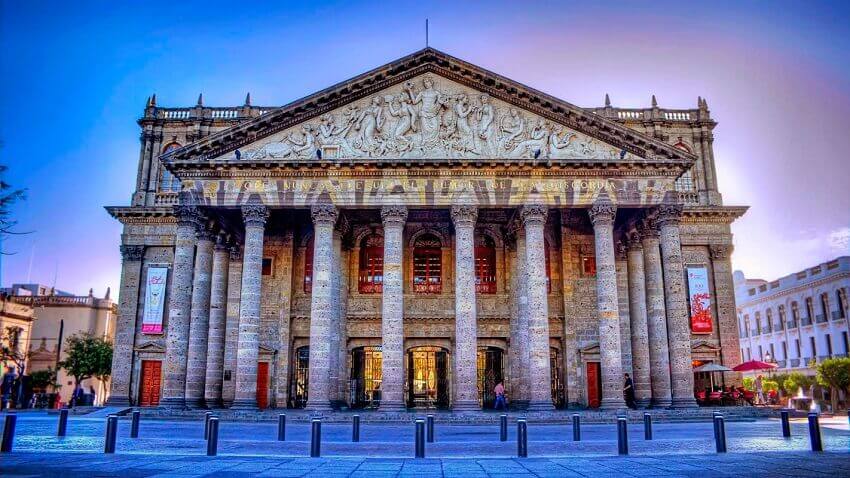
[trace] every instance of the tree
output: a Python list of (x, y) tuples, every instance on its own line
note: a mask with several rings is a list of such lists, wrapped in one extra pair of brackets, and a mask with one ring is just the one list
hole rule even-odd
[(57, 382), (57, 370), (48, 367), (46, 370), (41, 370), (33, 372), (30, 375), (33, 388), (47, 392), (49, 388), (58, 388), (59, 384)]
[(14, 326), (7, 326), (3, 332), (2, 338), (0, 338), (0, 362), (6, 363), (11, 361), (16, 367), (16, 373), (23, 375), (28, 352), (21, 347), (20, 340), (20, 335), (24, 329)]
[(25, 189), (15, 189), (2, 178), (8, 169), (7, 166), (0, 164), (0, 241), (2, 241), (3, 237), (9, 234), (15, 234), (12, 230), (16, 223), (12, 218), (11, 213), (11, 206), (16, 202), (25, 198)]
[(788, 375), (783, 384), (784, 388), (788, 391), (790, 395), (794, 395), (801, 388), (805, 394), (810, 387), (816, 383), (815, 377), (805, 375), (799, 372), (790, 372)]
[(69, 337), (66, 342), (67, 358), (59, 363), (59, 367), (67, 371), (67, 373), (75, 378), (75, 389), (83, 380), (93, 377), (103, 381), (107, 380), (111, 372), (113, 349), (112, 344), (108, 341), (90, 334), (76, 334)]
[(847, 392), (850, 387), (850, 358), (832, 358), (822, 361), (817, 367), (817, 381), (820, 385), (830, 388), (830, 394), (831, 404), (833, 412), (837, 409), (837, 391), (840, 390)]

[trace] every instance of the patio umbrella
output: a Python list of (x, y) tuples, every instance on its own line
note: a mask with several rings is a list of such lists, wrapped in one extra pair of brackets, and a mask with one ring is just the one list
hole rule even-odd
[(732, 369), (733, 371), (742, 372), (764, 370), (774, 369), (778, 366), (777, 364), (769, 363), (756, 360), (750, 360), (752, 361), (745, 362), (737, 366)]
[(712, 363), (708, 363), (699, 367), (698, 367), (693, 370), (695, 372), (705, 372), (710, 373), (711, 386), (711, 390), (714, 390), (714, 378), (713, 372), (727, 372), (732, 371), (732, 369), (718, 364)]

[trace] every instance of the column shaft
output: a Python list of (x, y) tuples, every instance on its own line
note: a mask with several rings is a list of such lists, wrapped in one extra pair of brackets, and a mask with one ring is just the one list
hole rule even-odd
[(537, 204), (524, 205), (519, 211), (525, 235), (525, 262), (525, 282), (527, 297), (527, 358), (528, 369), (527, 382), (529, 397), (528, 410), (533, 411), (553, 410), (551, 387), (551, 379), (549, 318), (545, 263), (545, 238), (544, 229), (548, 212), (545, 206)]
[(628, 250), (627, 254), (628, 266), (629, 310), (631, 330), (633, 380), (637, 405), (644, 408), (650, 405), (652, 395), (651, 390), (649, 346), (645, 279), (643, 250), (640, 240), (640, 236), (635, 232), (630, 232), (628, 240)]
[(311, 410), (318, 411), (330, 410), (330, 382), (331, 326), (335, 324), (332, 297), (332, 280), (331, 275), (333, 258), (333, 232), (338, 213), (334, 205), (324, 204), (313, 205), (311, 213), (314, 225), (313, 279), (311, 297), (308, 401), (306, 407)]
[(129, 406), (131, 402), (131, 387), (130, 380), (132, 375), (133, 361), (133, 348), (135, 340), (142, 266), (145, 247), (136, 245), (121, 245), (122, 265), (121, 287), (114, 343), (114, 349), (110, 384), (111, 390), (107, 405), (112, 406)]
[(207, 359), (205, 375), (205, 389), (204, 394), (206, 407), (217, 408), (222, 407), (222, 391), (226, 320), (228, 273), (229, 268), (230, 250), (221, 234), (214, 250), (213, 257), (207, 349)]
[(477, 208), (473, 206), (454, 205), (450, 211), (455, 228), (455, 241), (456, 245), (455, 262), (455, 336), (454, 371), (455, 387), (453, 409), (459, 411), (480, 410), (477, 382), (477, 317), (474, 262), (474, 228), (477, 217)]
[(206, 225), (202, 225), (197, 232), (197, 241), (191, 305), (187, 361), (187, 369), (185, 399), (187, 407), (198, 408), (204, 407), (204, 397), (207, 359), (208, 337), (208, 330), (210, 307), (212, 266), (213, 258), (214, 236), (206, 230)]
[(405, 409), (404, 390), (404, 345), (403, 310), (403, 230), (407, 215), (407, 208), (400, 206), (385, 206), (381, 212), (384, 228), (384, 251), (382, 299), (382, 401), (380, 406), (381, 410), (396, 411)]
[(526, 243), (524, 230), (520, 225), (516, 228), (515, 247), (511, 283), (513, 299), (512, 315), (510, 324), (511, 372), (511, 387), (508, 392), (513, 404), (521, 408), (523, 404), (527, 405), (529, 398), (528, 375), (529, 352), (528, 339), (528, 302), (526, 260)]
[[(720, 341), (722, 365), (732, 368), (742, 362), (740, 343), (738, 332), (735, 300), (731, 261), (731, 254), (733, 249), (732, 245), (711, 245), (709, 249), (714, 280), (714, 290), (717, 315), (716, 322)], [(726, 372), (724, 377), (726, 385), (736, 384), (740, 382), (741, 375), (736, 372)]]
[(227, 299), (225, 334), (222, 394), (222, 402), (225, 407), (232, 406), (235, 396), (235, 376), (237, 365), (238, 339), (242, 276), (242, 261), (241, 246), (234, 245), (231, 249), (228, 276)]
[(658, 233), (655, 223), (648, 218), (639, 223), (644, 262), (647, 316), (647, 330), (649, 349), (650, 371), (650, 380), (652, 399), (652, 405), (656, 407), (669, 407), (671, 403), (671, 392), (670, 369), (667, 328), (663, 284), (663, 273), (659, 245)]

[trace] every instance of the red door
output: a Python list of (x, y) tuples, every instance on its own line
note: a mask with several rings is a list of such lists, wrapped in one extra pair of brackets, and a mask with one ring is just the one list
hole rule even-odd
[(263, 409), (268, 408), (269, 371), (269, 362), (258, 362), (257, 373), (257, 382), (256, 391), (258, 408)]
[(601, 392), (601, 386), (600, 363), (596, 362), (587, 362), (587, 381), (588, 403), (588, 407), (593, 408), (597, 408), (600, 406)]
[(139, 406), (157, 406), (160, 401), (161, 382), (162, 372), (162, 362), (157, 360), (142, 360), (140, 384), (141, 382), (139, 402)]

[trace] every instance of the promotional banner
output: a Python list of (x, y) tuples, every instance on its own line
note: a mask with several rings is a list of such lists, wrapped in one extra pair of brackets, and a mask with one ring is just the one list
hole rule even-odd
[(164, 301), (168, 268), (164, 267), (149, 267), (146, 280), (146, 288), (142, 328), (142, 333), (147, 334), (161, 334), (163, 330)]
[(691, 327), (693, 333), (712, 333), (712, 320), (710, 304), (711, 297), (709, 291), (708, 276), (706, 267), (701, 266), (687, 268), (688, 287), (691, 307)]

